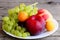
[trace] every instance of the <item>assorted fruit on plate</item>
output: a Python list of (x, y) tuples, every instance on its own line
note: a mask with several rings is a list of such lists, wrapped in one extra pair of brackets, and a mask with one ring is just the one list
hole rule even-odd
[(3, 20), (2, 27), (3, 31), (7, 33), (7, 34), (17, 38), (28, 39), (33, 39), (45, 37), (49, 35), (50, 34), (51, 34), (57, 30), (58, 26), (58, 24), (54, 19), (51, 13), (46, 9), (39, 9), (36, 7), (37, 3), (35, 3), (31, 5), (26, 5), (24, 3), (20, 4), (20, 5), (8, 10), (8, 16), (3, 17), (2, 20)]

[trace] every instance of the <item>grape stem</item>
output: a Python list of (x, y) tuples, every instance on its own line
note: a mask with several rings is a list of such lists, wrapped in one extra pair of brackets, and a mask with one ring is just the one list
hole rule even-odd
[(38, 2), (37, 2), (35, 3), (30, 5), (33, 6), (38, 4)]

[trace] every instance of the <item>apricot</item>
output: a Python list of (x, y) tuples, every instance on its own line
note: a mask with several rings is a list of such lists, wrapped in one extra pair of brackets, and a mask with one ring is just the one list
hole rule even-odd
[(21, 22), (23, 22), (28, 19), (28, 14), (26, 12), (22, 11), (23, 12), (19, 12), (18, 15), (18, 20)]
[(46, 29), (47, 31), (51, 31), (54, 30), (54, 22), (52, 20), (48, 20), (46, 23)]

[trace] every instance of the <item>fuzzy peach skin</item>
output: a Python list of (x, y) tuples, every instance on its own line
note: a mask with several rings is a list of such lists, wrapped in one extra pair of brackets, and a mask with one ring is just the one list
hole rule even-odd
[(53, 18), (52, 14), (47, 10), (45, 9), (42, 9), (46, 12), (43, 12), (49, 15), (49, 17), (46, 21), (54, 19)]
[(38, 15), (43, 17), (46, 21), (53, 19), (53, 17), (51, 13), (46, 9), (39, 9), (38, 11)]

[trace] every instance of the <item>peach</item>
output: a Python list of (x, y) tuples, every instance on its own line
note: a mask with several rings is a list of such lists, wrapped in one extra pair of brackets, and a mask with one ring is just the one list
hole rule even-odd
[(42, 16), (47, 22), (48, 19), (52, 19), (54, 17), (52, 15), (48, 10), (44, 9), (40, 9), (39, 11), (38, 9), (38, 14), (36, 15)]

